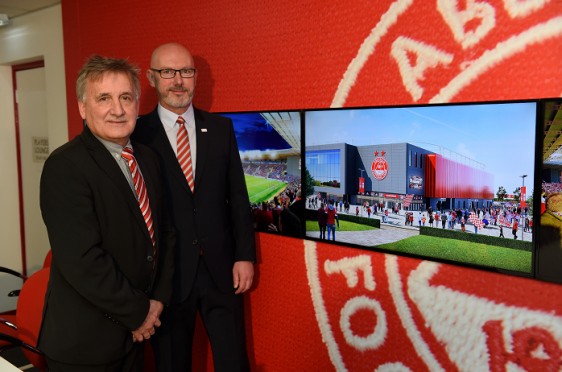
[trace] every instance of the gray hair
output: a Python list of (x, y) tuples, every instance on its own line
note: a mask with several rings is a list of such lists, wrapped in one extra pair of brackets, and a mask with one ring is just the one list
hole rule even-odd
[(95, 82), (100, 81), (106, 73), (125, 73), (133, 83), (135, 88), (137, 101), (140, 99), (141, 90), (139, 78), (140, 69), (131, 63), (126, 59), (120, 59), (98, 56), (100, 55), (93, 55), (88, 58), (80, 71), (76, 84), (76, 91), (78, 100), (85, 103), (86, 97), (86, 85), (88, 81)]

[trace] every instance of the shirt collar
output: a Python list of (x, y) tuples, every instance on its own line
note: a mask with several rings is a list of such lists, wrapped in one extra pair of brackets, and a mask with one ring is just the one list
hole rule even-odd
[(157, 108), (160, 119), (162, 123), (170, 128), (174, 128), (174, 127), (179, 116), (182, 116), (184, 119), (187, 127), (192, 127), (194, 124), (194, 112), (192, 102), (187, 109), (183, 114), (179, 115), (165, 108), (159, 103)]
[(125, 147), (113, 142), (111, 142), (101, 138), (94, 134), (94, 135), (106, 148), (112, 155), (116, 155), (121, 156), (122, 152), (124, 148), (128, 148), (132, 150), (132, 146), (129, 138), (128, 142)]

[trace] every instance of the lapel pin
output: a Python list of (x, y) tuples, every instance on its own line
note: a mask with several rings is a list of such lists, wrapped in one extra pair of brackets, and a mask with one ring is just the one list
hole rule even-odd
[(207, 132), (207, 129), (205, 128), (201, 128), (201, 132)]

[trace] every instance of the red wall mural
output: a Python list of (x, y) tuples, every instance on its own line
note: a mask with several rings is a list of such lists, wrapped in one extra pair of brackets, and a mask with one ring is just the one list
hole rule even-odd
[[(70, 139), (81, 131), (82, 125), (77, 109), (74, 84), (83, 60), (93, 53), (129, 59), (138, 63), (144, 76), (154, 47), (172, 41), (183, 43), (193, 53), (199, 74), (194, 104), (208, 111), (280, 110), (310, 108), (515, 99), (548, 97), (562, 95), (562, 3), (558, 0), (452, 0), (416, 1), (412, 0), (343, 2), (334, 0), (281, 2), (268, 0), (184, 2), (112, 1), (62, 0)], [(246, 297), (248, 344), (253, 371), (365, 371), (388, 372), (437, 371), (559, 371), (562, 355), (562, 285), (391, 255), (258, 233), (259, 260), (254, 288)], [(211, 351), (203, 332), (197, 333), (195, 370), (212, 370)], [(142, 78), (141, 114), (156, 107), (156, 94)]]

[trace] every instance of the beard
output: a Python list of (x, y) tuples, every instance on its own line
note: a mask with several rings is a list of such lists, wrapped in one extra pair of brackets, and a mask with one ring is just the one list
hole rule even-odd
[[(162, 95), (158, 89), (159, 98), (166, 103), (169, 107), (180, 108), (187, 107), (191, 102), (194, 95), (194, 89), (192, 90), (186, 87), (171, 87), (166, 90), (166, 95)], [(171, 90), (179, 90), (187, 92), (186, 96), (179, 97), (172, 93), (171, 94)]]

